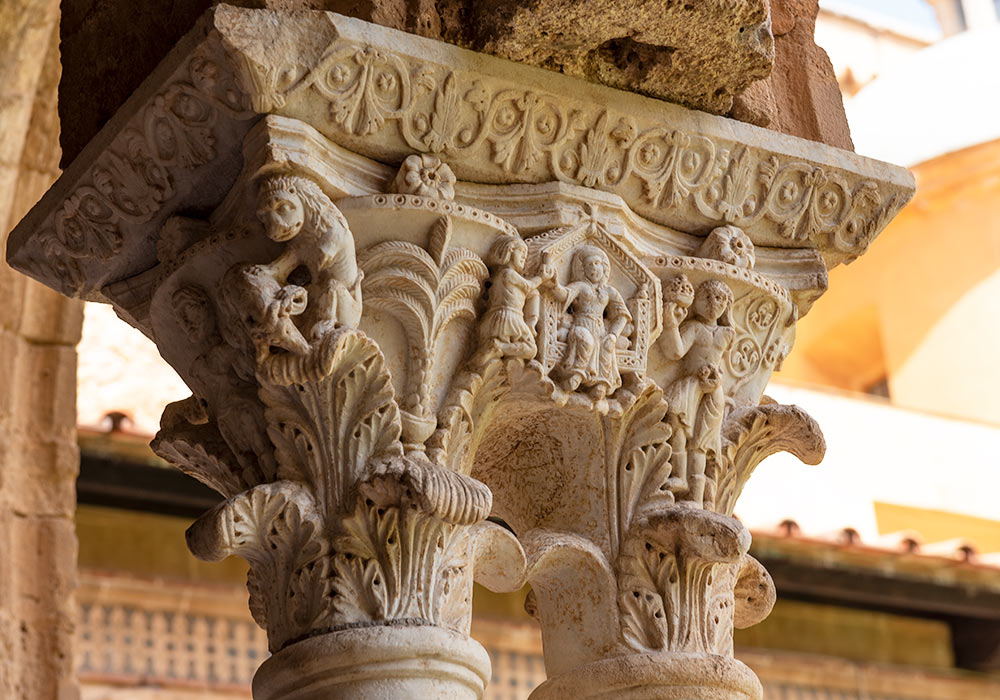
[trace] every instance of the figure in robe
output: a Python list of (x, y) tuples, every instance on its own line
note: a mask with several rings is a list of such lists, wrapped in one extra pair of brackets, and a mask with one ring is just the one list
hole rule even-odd
[[(722, 361), (735, 336), (731, 321), (732, 291), (722, 281), (710, 280), (701, 283), (695, 291), (690, 318), (685, 303), (665, 302), (664, 329), (659, 342), (668, 359), (681, 361), (681, 374), (666, 391), (665, 396), (669, 406), (668, 415), (673, 431), (671, 438), (672, 457), (671, 491), (687, 493), (687, 500), (700, 506), (706, 503), (706, 466), (709, 455), (717, 457), (721, 451), (721, 432), (725, 409)], [(682, 289), (690, 283), (670, 285)]]
[(620, 293), (609, 282), (611, 268), (609, 258), (603, 250), (591, 245), (581, 245), (574, 250), (571, 262), (571, 279), (568, 285), (562, 286), (556, 281), (552, 270), (543, 271), (544, 283), (553, 297), (562, 303), (567, 322), (559, 338), (566, 343), (566, 350), (557, 368), (565, 390), (572, 392), (582, 387), (587, 387), (593, 398), (601, 399), (611, 394), (621, 386), (621, 377), (618, 369), (617, 349), (628, 342), (621, 334), (631, 322), (631, 315)]

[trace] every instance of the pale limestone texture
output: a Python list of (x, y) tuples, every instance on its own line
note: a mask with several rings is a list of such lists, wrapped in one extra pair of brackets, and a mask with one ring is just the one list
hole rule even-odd
[(749, 533), (731, 513), (744, 484), (761, 459), (783, 449), (813, 464), (825, 450), (818, 426), (800, 410), (761, 396), (768, 378), (791, 348), (796, 320), (825, 288), (827, 267), (858, 256), (913, 193), (908, 172), (848, 153), (332, 15), (218, 8), (189, 35), (19, 227), (7, 256), (13, 265), (67, 293), (113, 304), (119, 315), (151, 337), (194, 394), (166, 407), (153, 447), (162, 456), (228, 498), (187, 531), (190, 550), (207, 561), (238, 554), (250, 561), (250, 608), (274, 653), (254, 678), (256, 698), (480, 698), (490, 674), (487, 655), (470, 637), (472, 578), (499, 592), (532, 585), (528, 606), (541, 625), (548, 678), (534, 696), (760, 699), (760, 683), (733, 655), (732, 630), (760, 622), (775, 602), (769, 574), (748, 554)]

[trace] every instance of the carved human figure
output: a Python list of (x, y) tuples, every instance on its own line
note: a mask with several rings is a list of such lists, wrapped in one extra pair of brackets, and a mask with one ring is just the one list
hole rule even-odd
[(721, 431), (725, 408), (722, 361), (735, 336), (731, 316), (733, 294), (727, 285), (717, 280), (702, 281), (694, 293), (690, 317), (685, 303), (690, 283), (682, 275), (668, 286), (668, 297), (672, 292), (674, 297), (665, 303), (664, 328), (658, 342), (668, 358), (680, 361), (681, 375), (668, 387), (665, 396), (669, 406), (668, 415), (673, 432), (670, 440), (672, 472), (668, 485), (676, 493), (688, 492), (685, 500), (700, 506), (706, 505), (706, 464), (709, 455), (718, 455), (721, 449)]
[(283, 287), (292, 283), (310, 291), (310, 302), (303, 318), (306, 336), (314, 343), (333, 327), (357, 327), (361, 314), (361, 275), (356, 260), (354, 238), (343, 215), (317, 184), (305, 177), (280, 175), (265, 179), (260, 185), (257, 214), (270, 240), (288, 243), (280, 256), (262, 267)]
[(232, 450), (243, 469), (250, 473), (252, 481), (273, 477), (276, 467), (266, 429), (266, 423), (258, 398), (252, 370), (243, 354), (222, 339), (211, 302), (203, 289), (193, 285), (180, 288), (171, 297), (177, 321), (192, 343), (208, 349), (196, 357), (190, 368), (190, 375), (198, 391), (191, 399), (169, 405), (164, 412), (163, 427), (180, 427), (180, 423), (202, 424), (214, 417), (220, 434)]
[(490, 264), (493, 269), (488, 297), (488, 305), (479, 326), (480, 350), (483, 357), (500, 355), (528, 360), (534, 357), (537, 351), (535, 329), (539, 313), (540, 298), (537, 290), (542, 282), (542, 277), (525, 278), (523, 274), (529, 248), (521, 238), (510, 235), (503, 235), (493, 245), (490, 252)]
[(554, 272), (547, 264), (543, 272), (544, 283), (553, 297), (563, 303), (568, 323), (564, 328), (565, 336), (559, 338), (566, 343), (566, 349), (559, 366), (565, 390), (575, 391), (582, 386), (589, 387), (594, 398), (600, 399), (614, 392), (622, 384), (617, 363), (617, 349), (628, 340), (621, 335), (631, 321), (631, 315), (620, 293), (608, 283), (610, 276), (610, 262), (606, 253), (593, 245), (580, 245), (574, 250), (571, 262), (571, 281), (566, 287), (556, 281)]

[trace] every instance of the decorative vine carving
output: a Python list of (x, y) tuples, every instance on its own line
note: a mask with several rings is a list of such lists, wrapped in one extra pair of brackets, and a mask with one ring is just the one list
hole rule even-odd
[(90, 168), (88, 184), (81, 184), (66, 198), (53, 216), (52, 226), (39, 232), (39, 240), (51, 261), (46, 261), (69, 288), (78, 293), (83, 281), (79, 262), (112, 260), (124, 247), (123, 223), (138, 224), (150, 221), (177, 192), (176, 173), (206, 164), (215, 158), (215, 128), (221, 111), (236, 117), (247, 116), (242, 98), (216, 61), (196, 55), (188, 63), (184, 77), (166, 86), (133, 118), (112, 147), (104, 151)]
[(331, 126), (353, 137), (381, 136), (392, 124), (404, 148), (426, 153), (482, 158), (481, 147), (500, 178), (556, 179), (586, 186), (638, 194), (645, 206), (661, 211), (674, 210), (746, 227), (765, 221), (773, 222), (776, 234), (793, 242), (808, 240), (852, 256), (862, 253), (885, 220), (887, 212), (896, 212), (903, 202), (894, 195), (883, 197), (876, 182), (792, 157), (775, 155), (720, 138), (667, 127), (651, 118), (639, 118), (542, 91), (514, 86), (508, 81), (479, 74), (468, 74), (384, 48), (342, 40), (328, 49), (326, 58), (282, 96), (283, 105), (313, 89), (328, 101)]

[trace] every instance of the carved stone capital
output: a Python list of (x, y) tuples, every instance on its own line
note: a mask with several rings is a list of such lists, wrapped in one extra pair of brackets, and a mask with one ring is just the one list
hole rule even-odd
[[(535, 696), (760, 698), (760, 683), (733, 657), (732, 630), (764, 619), (776, 596), (768, 574), (748, 554), (749, 534), (731, 513), (755, 465), (779, 449), (816, 463), (825, 449), (818, 426), (799, 409), (769, 402), (763, 388), (792, 346), (796, 321), (826, 288), (828, 267), (859, 255), (913, 192), (908, 172), (834, 149), (321, 12), (276, 13), (219, 6), (172, 54), (10, 236), (10, 264), (65, 292), (113, 304), (121, 317), (147, 333), (192, 389), (193, 397), (166, 407), (155, 451), (228, 499), (193, 525), (187, 537), (195, 555), (212, 560), (238, 553), (250, 562), (251, 611), (267, 632), (273, 654), (254, 681), (257, 699), (481, 697), (490, 669), (482, 649), (468, 638), (473, 577), (501, 592), (531, 583), (530, 607), (541, 624), (549, 679)], [(500, 516), (516, 535), (485, 518)]]

